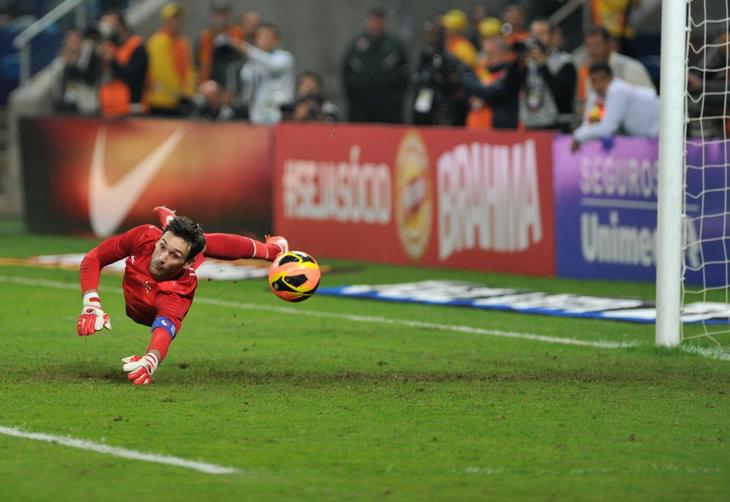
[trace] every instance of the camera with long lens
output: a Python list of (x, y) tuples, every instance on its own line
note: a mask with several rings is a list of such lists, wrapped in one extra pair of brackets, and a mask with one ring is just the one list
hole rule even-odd
[(544, 43), (535, 37), (528, 37), (524, 43), (524, 49), (526, 52), (530, 52), (536, 49), (542, 53), (547, 52), (547, 48)]
[(83, 38), (91, 40), (97, 42), (102, 39), (102, 34), (99, 25), (99, 23), (95, 21), (86, 26), (82, 33)]

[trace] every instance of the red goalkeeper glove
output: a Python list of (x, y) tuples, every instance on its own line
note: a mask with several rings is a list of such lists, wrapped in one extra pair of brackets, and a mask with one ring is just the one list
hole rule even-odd
[(157, 356), (151, 352), (149, 352), (141, 357), (134, 355), (122, 359), (123, 365), (123, 370), (128, 373), (127, 377), (135, 385), (150, 385), (152, 377), (159, 364), (159, 360)]
[(92, 334), (105, 328), (111, 330), (110, 317), (103, 310), (98, 295), (94, 296), (88, 294), (84, 296), (84, 303), (82, 311), (77, 322), (77, 331), (79, 336), (87, 336)]

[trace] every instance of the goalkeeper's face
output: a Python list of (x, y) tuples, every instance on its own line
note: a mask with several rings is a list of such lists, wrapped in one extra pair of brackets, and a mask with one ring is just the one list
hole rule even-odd
[(187, 260), (192, 244), (170, 232), (165, 232), (160, 238), (155, 245), (149, 267), (150, 274), (157, 280), (166, 280), (177, 276), (184, 268), (190, 264)]

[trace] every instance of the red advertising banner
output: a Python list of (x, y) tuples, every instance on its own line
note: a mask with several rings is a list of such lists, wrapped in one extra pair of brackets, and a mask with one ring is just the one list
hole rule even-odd
[(451, 129), (307, 124), (303, 125), (285, 124), (276, 128), (273, 204), (276, 232), (286, 236), (293, 247), (318, 255), (393, 263), (454, 267), (534, 275), (554, 275), (554, 212), (552, 178), (552, 135), (548, 133), (479, 132)]
[(206, 230), (261, 234), (271, 231), (271, 157), (273, 130), (242, 124), (221, 124), (176, 120), (137, 119), (116, 121), (62, 117), (44, 118), (26, 118), (21, 121), (21, 151), (24, 176), (26, 217), (29, 229), (38, 232), (92, 234), (104, 237), (139, 224), (153, 222), (151, 208), (164, 204), (201, 223)]

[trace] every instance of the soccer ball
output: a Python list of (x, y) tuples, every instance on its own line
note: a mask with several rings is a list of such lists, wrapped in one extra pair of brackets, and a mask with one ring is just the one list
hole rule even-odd
[(299, 251), (290, 251), (279, 255), (269, 268), (268, 278), (271, 289), (281, 299), (291, 302), (301, 302), (313, 295), (319, 284), (321, 274), (317, 262), (309, 254)]

